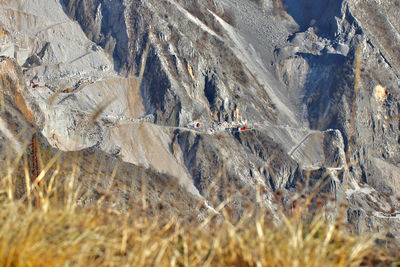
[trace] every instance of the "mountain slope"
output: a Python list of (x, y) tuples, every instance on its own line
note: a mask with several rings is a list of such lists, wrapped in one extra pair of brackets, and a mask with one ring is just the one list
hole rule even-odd
[[(5, 1), (0, 4), (0, 22), (9, 34), (4, 40), (3, 49), (15, 44), (19, 51), (29, 51), (26, 57), (19, 56), (28, 87), (25, 91), (28, 101), (39, 108), (34, 111), (36, 124), (51, 145), (65, 151), (93, 148), (121, 158), (125, 161), (165, 174), (197, 198), (206, 199), (213, 207), (225, 200), (220, 191), (248, 189), (237, 197), (235, 205), (239, 217), (247, 201), (255, 201), (259, 185), (263, 188), (263, 200), (273, 208), (274, 191), (283, 189), (285, 205), (291, 206), (290, 196), (298, 192), (297, 183), (308, 184), (308, 180), (329, 180), (324, 190), (339, 202), (349, 203), (348, 219), (357, 225), (359, 230), (389, 224), (395, 236), (399, 235), (397, 224), (398, 201), (399, 127), (398, 115), (399, 69), (397, 54), (399, 46), (398, 0), (380, 5), (376, 2), (351, 0), (335, 1), (241, 1), (233, 0), (213, 1), (157, 0), (139, 1), (64, 0), (59, 1)], [(245, 131), (236, 131), (245, 125), (251, 129)], [(40, 86), (33, 89), (31, 82)]]

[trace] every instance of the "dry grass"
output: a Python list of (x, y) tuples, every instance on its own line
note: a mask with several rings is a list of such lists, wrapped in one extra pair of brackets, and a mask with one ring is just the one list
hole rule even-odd
[(246, 218), (235, 225), (226, 220), (220, 223), (213, 223), (203, 228), (197, 225), (183, 225), (175, 219), (165, 222), (160, 218), (130, 217), (129, 213), (121, 214), (113, 210), (69, 208), (65, 206), (48, 206), (47, 211), (43, 208), (30, 208), (20, 202), (3, 201), (1, 205), (1, 219), (2, 223), (0, 245), (0, 261), (2, 266), (60, 266), (64, 265), (85, 266), (120, 266), (124, 265), (135, 266), (309, 266), (358, 266), (366, 260), (369, 255), (377, 256), (372, 238), (353, 236), (337, 228), (336, 224), (329, 224), (320, 216), (307, 223), (295, 221), (285, 218), (285, 224), (279, 227), (273, 226), (261, 216)]
[(159, 218), (134, 218), (111, 210), (91, 209), (81, 209), (51, 206), (46, 211), (42, 208), (31, 209), (19, 202), (4, 201), (1, 205), (1, 216), (2, 224), (0, 244), (1, 266), (61, 266), (67, 264), (77, 266), (120, 266), (124, 265), (135, 266), (303, 266), (358, 266), (371, 254), (376, 255), (373, 238), (348, 235), (333, 224), (329, 225), (322, 217), (317, 217), (310, 223), (296, 222), (287, 219), (284, 226), (274, 227), (261, 216), (244, 220), (235, 225), (226, 220), (211, 227), (183, 226), (175, 219), (165, 222)]
[(219, 214), (211, 215), (200, 221), (187, 222), (174, 216), (170, 217), (146, 213), (146, 200), (139, 196), (137, 204), (125, 210), (106, 206), (104, 196), (90, 206), (77, 205), (78, 193), (72, 188), (78, 183), (72, 179), (80, 168), (78, 162), (71, 159), (72, 168), (67, 174), (56, 157), (50, 158), (39, 177), (43, 178), (40, 186), (30, 182), (28, 157), (23, 156), (6, 160), (8, 168), (3, 168), (0, 189), (0, 266), (206, 266), (356, 266), (383, 263), (388, 259), (383, 250), (377, 248), (375, 242), (378, 236), (370, 235), (359, 236), (348, 233), (340, 218), (333, 222), (326, 219), (324, 209), (311, 218), (305, 205), (299, 205), (293, 209), (290, 216), (281, 213), (281, 223), (272, 222), (269, 210), (259, 205), (250, 207), (240, 220), (233, 220), (230, 215), (232, 211), (225, 202), (217, 208)]

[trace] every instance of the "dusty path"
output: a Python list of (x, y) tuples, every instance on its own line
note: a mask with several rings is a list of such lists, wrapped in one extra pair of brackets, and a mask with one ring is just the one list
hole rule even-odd
[(298, 145), (295, 146), (289, 153), (290, 156), (292, 156), (295, 151), (309, 139), (314, 133), (310, 133), (306, 135), (298, 144)]

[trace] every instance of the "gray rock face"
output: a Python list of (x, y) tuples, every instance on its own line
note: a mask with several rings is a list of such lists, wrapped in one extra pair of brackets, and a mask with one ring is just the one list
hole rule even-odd
[[(257, 188), (262, 187), (262, 199), (274, 209), (273, 192), (280, 188), (286, 195), (297, 190), (295, 185), (312, 177), (313, 183), (319, 179), (330, 179), (324, 191), (349, 204), (348, 220), (355, 224), (357, 230), (370, 230), (389, 225), (394, 236), (400, 236), (398, 224), (399, 169), (399, 80), (400, 22), (398, 17), (399, 1), (363, 1), (359, 0), (325, 1), (298, 0), (294, 1), (204, 0), (200, 1), (170, 0), (122, 1), (112, 0), (10, 1), (0, 2), (0, 22), (8, 34), (0, 48), (0, 53), (15, 57), (24, 68), (24, 76), (29, 87), (24, 90), (28, 104), (34, 106), (34, 121), (52, 146), (65, 151), (89, 149), (119, 157), (124, 161), (160, 173), (183, 188), (195, 199), (205, 199), (214, 207), (226, 198), (226, 192), (246, 190), (247, 194), (235, 195), (235, 209), (239, 217), (247, 201), (256, 201)], [(21, 54), (11, 53), (9, 48), (18, 46), (25, 51)], [(30, 82), (38, 84), (39, 88), (31, 88)]]

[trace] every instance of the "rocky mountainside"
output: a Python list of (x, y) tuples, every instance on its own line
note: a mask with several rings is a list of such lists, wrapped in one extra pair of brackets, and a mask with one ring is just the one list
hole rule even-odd
[[(263, 201), (276, 210), (275, 191), (282, 192), (282, 203), (288, 210), (304, 185), (323, 184), (322, 192), (327, 193), (337, 203), (347, 203), (347, 220), (354, 224), (356, 231), (390, 229), (391, 235), (399, 238), (400, 142), (399, 107), (400, 43), (400, 1), (334, 0), (315, 1), (307, 0), (123, 0), (28, 0), (5, 0), (0, 3), (0, 55), (16, 59), (12, 61), (3, 58), (2, 73), (15, 72), (18, 89), (7, 88), (7, 77), (2, 80), (2, 90), (17, 110), (24, 114), (29, 124), (55, 149), (66, 151), (88, 150), (147, 170), (146, 180), (164, 176), (164, 183), (157, 183), (161, 189), (166, 183), (179, 185), (183, 199), (206, 201), (206, 207), (212, 210), (225, 200), (232, 205), (237, 216), (241, 216), (248, 202)], [(0, 122), (3, 139), (13, 139), (5, 124)], [(127, 172), (123, 179), (138, 179), (137, 174)], [(131, 184), (133, 194), (135, 184)]]

